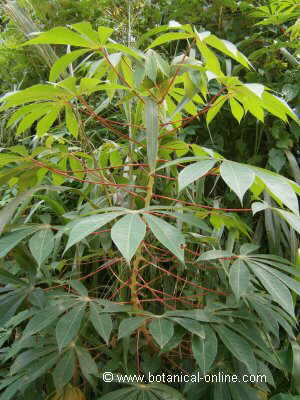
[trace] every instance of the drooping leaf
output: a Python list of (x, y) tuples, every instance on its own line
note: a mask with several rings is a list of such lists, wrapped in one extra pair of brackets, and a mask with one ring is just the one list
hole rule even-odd
[(203, 253), (199, 256), (198, 261), (214, 260), (215, 259), (228, 258), (233, 256), (233, 254), (232, 253), (228, 251), (218, 250), (212, 250)]
[(171, 41), (185, 39), (191, 38), (192, 36), (191, 34), (178, 32), (179, 33), (167, 33), (160, 36), (152, 42), (148, 48), (152, 48)]
[(239, 198), (242, 204), (245, 192), (248, 190), (253, 183), (255, 178), (255, 175), (251, 169), (244, 165), (230, 161), (223, 161), (223, 162), (220, 168), (220, 172), (221, 176), (226, 183), (236, 194)]
[(217, 338), (215, 332), (211, 329), (209, 325), (203, 323), (203, 329), (205, 336), (204, 338), (194, 335), (192, 342), (192, 348), (193, 354), (197, 362), (197, 363), (203, 374), (207, 374), (209, 371), (216, 357), (217, 353), (218, 343)]
[(289, 314), (294, 318), (295, 318), (293, 302), (291, 294), (288, 288), (277, 278), (262, 268), (259, 267), (255, 264), (251, 262), (247, 262), (248, 265), (257, 277), (261, 283), (270, 294), (275, 302), (276, 302)]
[(121, 218), (118, 222), (114, 224), (111, 230), (111, 236), (113, 241), (129, 264), (144, 237), (146, 233), (146, 226), (138, 214), (130, 214)]
[(208, 172), (214, 167), (216, 161), (214, 160), (205, 160), (192, 164), (185, 168), (179, 173), (178, 177), (179, 191), (181, 191), (187, 186), (191, 183), (205, 175)]
[(9, 233), (8, 234), (3, 236), (0, 240), (0, 257), (5, 257), (9, 252), (12, 249), (20, 243), (21, 241), (35, 232), (40, 228), (38, 227), (29, 227)]
[(214, 328), (218, 334), (221, 340), (228, 349), (234, 356), (236, 358), (246, 365), (250, 373), (256, 373), (257, 367), (255, 358), (251, 347), (249, 343), (239, 335), (227, 328), (218, 324), (219, 325), (215, 324)]
[(179, 260), (184, 263), (184, 251), (183, 247), (185, 243), (184, 235), (177, 229), (162, 219), (149, 214), (145, 214), (146, 220), (152, 232), (159, 242), (160, 242), (169, 250), (178, 257)]
[(102, 313), (102, 314), (99, 313), (97, 307), (92, 303), (90, 303), (90, 320), (98, 333), (102, 338), (105, 342), (108, 345), (113, 326), (112, 321), (112, 320), (109, 314)]
[(119, 339), (130, 336), (133, 332), (141, 326), (147, 319), (147, 317), (144, 317), (138, 316), (136, 317), (126, 318), (122, 320), (119, 326), (118, 336), (118, 340)]
[(32, 335), (44, 329), (50, 325), (64, 312), (64, 308), (60, 308), (55, 305), (54, 306), (50, 306), (36, 313), (31, 320), (30, 320), (25, 329), (23, 335), (24, 338)]
[(76, 336), (80, 328), (81, 324), (85, 311), (84, 305), (80, 305), (73, 308), (60, 318), (56, 326), (56, 337), (58, 345), (60, 351), (70, 343)]
[(66, 251), (72, 246), (80, 241), (93, 232), (100, 228), (104, 225), (108, 223), (117, 217), (123, 214), (123, 212), (113, 212), (109, 213), (104, 214), (87, 217), (82, 218), (72, 224), (72, 228), (70, 232), (69, 239), (65, 251)]
[(199, 323), (199, 322), (189, 318), (182, 318), (174, 317), (171, 319), (180, 325), (184, 328), (191, 333), (200, 337), (203, 339), (205, 339), (205, 335), (204, 324)]
[(162, 348), (165, 346), (172, 337), (174, 333), (174, 326), (172, 322), (166, 319), (160, 318), (155, 318), (149, 325), (149, 330), (154, 339), (158, 345)]
[(40, 267), (47, 258), (48, 258), (52, 251), (54, 247), (54, 236), (51, 229), (44, 229), (37, 232), (30, 238), (29, 245), (30, 250), (34, 258), (39, 266)]
[(242, 259), (236, 259), (230, 268), (229, 281), (236, 298), (238, 302), (239, 300), (241, 295), (245, 294), (248, 288), (250, 281), (250, 274), (248, 269), (246, 265)]
[(53, 82), (57, 80), (59, 76), (63, 74), (68, 66), (77, 59), (81, 56), (87, 53), (88, 50), (76, 50), (62, 56), (55, 62), (51, 68), (50, 73), (49, 80)]
[(53, 377), (55, 385), (57, 391), (61, 391), (65, 385), (69, 383), (72, 379), (75, 367), (75, 355), (74, 350), (72, 347), (71, 349), (64, 353), (62, 357), (57, 364), (53, 372)]
[(92, 357), (89, 351), (82, 347), (75, 346), (75, 350), (78, 358), (79, 364), (81, 370), (83, 375), (88, 379), (90, 375), (97, 376), (98, 376), (98, 368), (96, 363)]

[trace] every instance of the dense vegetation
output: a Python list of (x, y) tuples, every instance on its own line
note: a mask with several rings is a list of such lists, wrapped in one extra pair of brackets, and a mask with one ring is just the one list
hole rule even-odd
[[(298, 329), (300, 285), (299, 205), (300, 73), (300, 0), (268, 1), (135, 0), (129, 1), (97, 0), (20, 0), (2, 2), (0, 54), (1, 97), (0, 102), (0, 357), (0, 400), (29, 400), (218, 399), (298, 399), (300, 394), (300, 351)], [(157, 374), (209, 375), (222, 373), (252, 376), (265, 375), (268, 380), (245, 383), (119, 382), (118, 376)], [(110, 383), (104, 381), (104, 372), (111, 372), (114, 376)]]

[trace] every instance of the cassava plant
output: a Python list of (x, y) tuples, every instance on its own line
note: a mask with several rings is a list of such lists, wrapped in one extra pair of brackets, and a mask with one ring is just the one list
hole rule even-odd
[[(277, 389), (273, 378), (290, 381), (291, 392), (298, 393), (299, 346), (295, 333), (297, 322), (295, 304), (300, 293), (299, 270), (285, 258), (263, 252), (264, 242), (258, 244), (252, 239), (258, 212), (266, 211), (300, 233), (299, 200), (300, 189), (297, 183), (265, 169), (227, 159), (212, 149), (182, 140), (183, 134), (192, 122), (204, 119), (209, 129), (220, 113), (230, 113), (241, 125), (244, 115), (249, 114), (263, 124), (267, 112), (288, 124), (289, 119), (300, 122), (287, 103), (262, 84), (242, 82), (243, 69), (255, 68), (233, 43), (220, 39), (208, 31), (200, 32), (188, 25), (173, 24), (154, 28), (141, 37), (134, 48), (119, 44), (113, 40), (113, 29), (101, 27), (96, 32), (87, 21), (67, 27), (58, 27), (41, 34), (23, 45), (66, 45), (68, 50), (52, 66), (48, 82), (4, 95), (1, 99), (1, 111), (12, 112), (7, 126), (15, 128), (16, 134), (33, 134), (34, 140), (5, 149), (0, 155), (0, 185), (11, 191), (13, 198), (0, 211), (0, 280), (2, 284), (0, 300), (1, 390), (0, 400), (20, 399), (153, 399), (251, 399), (266, 398)], [(266, 382), (197, 384), (132, 382), (121, 389), (117, 374), (142, 374), (177, 373), (181, 372), (207, 374), (222, 372), (266, 376)], [(225, 75), (224, 67), (228, 58), (238, 65), (241, 76)], [(178, 51), (172, 60), (167, 59), (163, 49), (176, 40)], [(103, 383), (102, 374), (108, 371), (116, 375), (112, 383)]]

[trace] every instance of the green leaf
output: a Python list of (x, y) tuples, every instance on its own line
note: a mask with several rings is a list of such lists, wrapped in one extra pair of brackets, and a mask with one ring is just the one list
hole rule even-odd
[(71, 281), (70, 282), (70, 286), (82, 296), (84, 297), (88, 297), (88, 291), (81, 281), (77, 280), (73, 280)]
[(123, 212), (110, 212), (112, 213), (107, 213), (99, 215), (94, 215), (89, 217), (85, 217), (78, 220), (74, 223), (72, 220), (72, 228), (69, 235), (69, 239), (66, 247), (65, 252), (72, 246), (82, 240), (87, 236), (111, 221), (117, 217), (123, 214)]
[(108, 346), (110, 338), (110, 337), (112, 330), (113, 327), (112, 320), (109, 314), (99, 313), (97, 307), (91, 301), (90, 306), (90, 320), (92, 323), (95, 329), (98, 333), (103, 339)]
[(173, 388), (169, 386), (163, 384), (157, 383), (152, 383), (150, 384), (138, 384), (125, 388), (116, 390), (112, 392), (107, 393), (97, 400), (99, 400), (155, 400), (185, 400), (182, 394)]
[(89, 379), (90, 375), (97, 376), (99, 375), (98, 368), (96, 363), (90, 354), (85, 348), (76, 346), (75, 349), (78, 359), (80, 368), (82, 372), (83, 376)]
[(166, 319), (160, 318), (155, 318), (149, 325), (149, 330), (154, 339), (158, 345), (162, 348), (167, 344), (172, 337), (174, 333), (174, 327), (172, 322)]
[(56, 106), (41, 119), (40, 120), (37, 124), (36, 130), (37, 134), (38, 137), (42, 137), (52, 126), (58, 117), (61, 109), (61, 106)]
[(223, 161), (223, 162), (220, 168), (220, 172), (221, 176), (225, 182), (236, 194), (239, 198), (242, 204), (243, 202), (243, 198), (245, 193), (250, 187), (254, 183), (255, 175), (251, 169), (244, 165), (235, 162), (229, 161)]
[(157, 103), (151, 98), (146, 97), (145, 100), (145, 124), (146, 128), (147, 148), (147, 154), (150, 171), (154, 172), (157, 158), (159, 139), (158, 140), (159, 133), (159, 108)]
[(199, 257), (197, 261), (202, 261), (218, 259), (224, 258), (228, 258), (233, 256), (234, 255), (230, 252), (221, 250), (212, 250), (202, 253)]
[(118, 336), (118, 340), (129, 336), (145, 322), (148, 318), (149, 317), (144, 317), (138, 316), (136, 317), (126, 318), (122, 320), (119, 326)]
[(228, 349), (233, 355), (236, 358), (246, 365), (248, 370), (251, 374), (255, 374), (257, 369), (256, 360), (253, 353), (252, 349), (249, 343), (239, 335), (227, 328), (223, 326), (219, 325), (214, 325), (214, 328), (217, 332), (221, 340)]
[(203, 323), (203, 330), (205, 335), (204, 339), (199, 336), (194, 336), (192, 340), (192, 349), (195, 360), (196, 359), (197, 363), (203, 374), (207, 374), (209, 371), (216, 357), (217, 353), (218, 343), (217, 338), (215, 332), (211, 329), (209, 325)]
[(227, 97), (225, 96), (220, 96), (210, 107), (206, 117), (207, 126), (210, 124), (222, 107), (227, 100)]
[(262, 170), (256, 167), (254, 170), (256, 174), (265, 184), (269, 190), (272, 196), (274, 195), (279, 199), (292, 211), (299, 216), (299, 208), (297, 196), (291, 186), (282, 176), (270, 173), (267, 171)]
[(68, 66), (77, 59), (81, 56), (87, 53), (89, 51), (84, 49), (85, 50), (79, 50), (73, 51), (64, 55), (57, 60), (53, 65), (51, 68), (50, 72), (49, 81), (55, 82), (59, 77), (60, 76), (62, 76)]
[[(300, 218), (299, 216), (287, 211), (279, 209), (275, 209), (273, 210), (277, 213), (287, 221), (291, 227), (297, 231), (300, 235)], [(0, 240), (1, 242), (1, 238)]]
[(184, 264), (184, 251), (183, 247), (185, 243), (184, 235), (177, 229), (162, 219), (149, 214), (145, 214), (145, 218), (152, 232), (159, 242), (160, 242), (170, 251)]
[(77, 138), (79, 129), (79, 125), (75, 114), (71, 106), (67, 105), (65, 108), (66, 124), (66, 126), (68, 130), (73, 137)]
[(8, 253), (9, 251), (15, 247), (24, 239), (35, 232), (41, 228), (39, 227), (29, 227), (27, 228), (15, 231), (3, 236), (0, 240), (0, 257), (5, 257)]
[(250, 274), (248, 269), (246, 265), (242, 259), (236, 259), (230, 268), (229, 278), (230, 284), (237, 300), (238, 301), (243, 294), (245, 294), (249, 286), (250, 282)]
[(168, 42), (168, 43), (172, 41), (177, 40), (192, 38), (193, 36), (193, 35), (186, 33), (182, 33), (178, 32), (180, 33), (167, 33), (162, 35), (153, 41), (147, 49), (152, 48)]
[(205, 338), (204, 324), (200, 324), (199, 322), (192, 319), (186, 318), (178, 318), (174, 317), (171, 319), (183, 327), (188, 331), (202, 338), (202, 339), (206, 339)]
[(23, 338), (25, 338), (39, 332), (44, 329), (50, 325), (64, 312), (64, 308), (60, 308), (56, 306), (58, 305), (54, 305), (46, 308), (41, 311), (37, 312), (34, 316), (29, 322), (26, 327), (23, 334)]
[(130, 214), (121, 218), (118, 222), (114, 224), (111, 230), (111, 236), (113, 241), (119, 250), (127, 261), (129, 264), (144, 237), (146, 233), (146, 226), (138, 214)]
[(56, 326), (56, 337), (58, 345), (60, 351), (70, 343), (76, 336), (80, 328), (81, 324), (85, 311), (85, 305), (81, 305), (76, 307), (75, 307), (60, 318)]
[(192, 164), (185, 168), (179, 173), (178, 177), (179, 191), (181, 191), (187, 186), (191, 183), (200, 178), (208, 172), (213, 168), (216, 162), (215, 160), (205, 160)]
[(299, 281), (296, 280), (289, 277), (288, 275), (281, 272), (274, 268), (267, 265), (263, 263), (263, 260), (260, 262), (256, 260), (254, 263), (258, 265), (260, 267), (264, 269), (269, 273), (273, 275), (277, 278), (283, 283), (300, 296), (300, 285)]
[(56, 27), (52, 29), (39, 35), (39, 36), (24, 43), (22, 46), (37, 44), (61, 44), (75, 46), (90, 48), (94, 48), (93, 44), (91, 47), (91, 42), (85, 39), (80, 35), (65, 27)]
[(53, 377), (55, 386), (57, 390), (57, 391), (61, 391), (65, 385), (69, 383), (72, 379), (75, 368), (75, 357), (74, 350), (73, 348), (64, 353), (64, 354), (57, 364), (53, 372)]
[(26, 282), (18, 278), (14, 275), (2, 268), (0, 268), (0, 283), (4, 284), (21, 285), (21, 286), (26, 285)]
[(243, 118), (244, 114), (244, 108), (238, 101), (231, 97), (229, 100), (231, 110), (232, 114), (236, 120), (240, 123), (242, 118)]
[(138, 60), (140, 60), (142, 56), (141, 55), (140, 53), (128, 47), (121, 44), (109, 43), (105, 43), (107, 44), (103, 45), (104, 48), (114, 50), (119, 51), (123, 53), (127, 54)]
[(31, 252), (39, 267), (43, 264), (43, 263), (49, 256), (51, 254), (54, 247), (54, 236), (51, 229), (44, 229), (35, 233), (31, 238), (29, 242), (29, 247)]
[(112, 34), (115, 31), (111, 28), (100, 26), (98, 28), (98, 34), (101, 44), (105, 44), (107, 40)]
[(288, 288), (276, 277), (265, 270), (259, 267), (255, 264), (251, 262), (247, 262), (248, 265), (257, 277), (261, 283), (270, 294), (275, 302), (276, 302), (289, 314), (295, 319), (293, 300), (290, 292)]
[(150, 49), (146, 52), (145, 65), (145, 73), (154, 83), (156, 80), (158, 69), (155, 57), (154, 56), (154, 51)]

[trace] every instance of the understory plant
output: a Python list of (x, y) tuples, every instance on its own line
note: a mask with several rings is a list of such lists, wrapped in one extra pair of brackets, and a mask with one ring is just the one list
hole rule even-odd
[[(82, 400), (87, 399), (119, 400), (126, 399), (251, 399), (268, 398), (288, 382), (291, 393), (299, 393), (299, 344), (296, 336), (297, 322), (295, 307), (300, 291), (300, 269), (286, 258), (265, 252), (265, 239), (256, 239), (257, 223), (263, 211), (296, 240), (300, 229), (298, 196), (300, 188), (293, 180), (256, 166), (227, 159), (213, 149), (214, 119), (224, 112), (236, 120), (236, 130), (246, 115), (262, 124), (266, 116), (271, 114), (285, 123), (299, 123), (297, 116), (283, 99), (261, 83), (243, 82), (244, 73), (255, 68), (234, 44), (207, 31), (198, 32), (193, 26), (174, 23), (149, 30), (131, 47), (115, 42), (113, 29), (101, 27), (96, 31), (88, 21), (69, 26), (51, 29), (26, 42), (23, 46), (64, 45), (66, 53), (54, 62), (47, 82), (2, 95), (0, 112), (10, 113), (7, 125), (24, 138), (18, 145), (4, 149), (0, 154), (0, 184), (6, 197), (0, 215), (0, 287), (1, 400), (22, 399)], [(219, 374), (265, 376), (267, 380), (231, 383), (155, 382), (127, 382), (123, 388), (117, 376), (155, 374)], [(211, 147), (190, 143), (186, 134), (190, 125), (205, 122), (211, 134)], [(177, 41), (175, 57), (169, 59), (164, 48)], [(114, 378), (110, 384), (103, 381), (103, 372), (111, 372)], [(229, 72), (228, 59), (234, 66)]]

